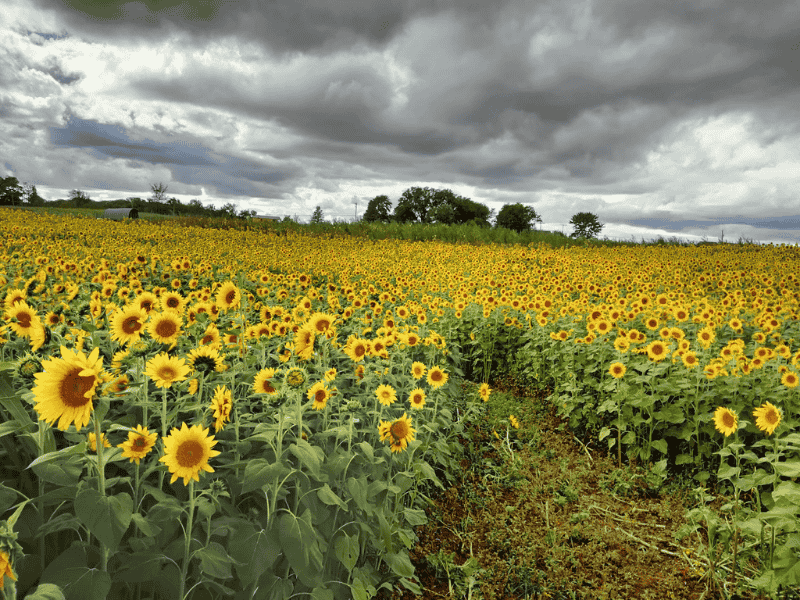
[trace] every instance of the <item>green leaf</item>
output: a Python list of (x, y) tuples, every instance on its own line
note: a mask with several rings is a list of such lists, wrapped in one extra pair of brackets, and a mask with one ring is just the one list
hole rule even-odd
[(718, 478), (723, 479), (731, 479), (739, 474), (741, 470), (740, 467), (724, 465), (721, 465), (718, 471)]
[(57, 463), (52, 463), (48, 462), (34, 466), (32, 470), (39, 478), (49, 483), (64, 487), (69, 487), (77, 485), (83, 470), (83, 465), (86, 457), (82, 455), (73, 455)]
[(323, 586), (318, 586), (313, 589), (311, 594), (312, 600), (334, 600), (334, 595), (333, 591)]
[(317, 490), (317, 496), (322, 502), (330, 506), (337, 505), (345, 511), (348, 511), (347, 504), (336, 495), (326, 482), (323, 487)]
[(229, 549), (230, 556), (238, 563), (235, 567), (237, 575), (244, 585), (248, 586), (257, 581), (262, 575), (273, 567), (280, 555), (280, 545), (277, 530), (256, 530), (254, 526), (248, 522), (242, 520), (230, 538)]
[(56, 585), (48, 583), (38, 585), (34, 591), (25, 596), (25, 600), (67, 600), (60, 588)]
[(412, 527), (424, 525), (428, 522), (426, 514), (423, 510), (415, 509), (408, 507), (403, 510), (406, 520), (406, 522)]
[(168, 559), (158, 551), (141, 551), (125, 556), (122, 562), (123, 568), (114, 573), (115, 580), (131, 583), (146, 582), (155, 580), (161, 570), (161, 565)]
[(140, 532), (147, 537), (155, 537), (161, 530), (161, 528), (145, 519), (140, 513), (132, 513), (132, 520)]
[(41, 464), (45, 464), (57, 460), (61, 460), (74, 455), (85, 454), (87, 445), (86, 440), (74, 445), (57, 451), (47, 453), (39, 457), (29, 464), (27, 468), (32, 468)]
[(778, 462), (772, 464), (775, 470), (779, 475), (787, 477), (792, 478), (800, 477), (800, 462)]
[(287, 475), (290, 471), (286, 466), (278, 462), (270, 462), (264, 459), (255, 459), (248, 462), (245, 469), (242, 490), (243, 494), (262, 487), (262, 486), (273, 483), (276, 478), (281, 478)]
[(353, 595), (353, 600), (369, 600), (373, 598), (377, 591), (374, 586), (364, 582), (361, 578), (355, 578), (352, 584), (350, 584), (351, 591)]
[(76, 541), (49, 564), (42, 575), (41, 582), (54, 584), (62, 589), (67, 600), (105, 600), (111, 588), (111, 579), (107, 573), (95, 568), (88, 568), (85, 543)]
[(654, 440), (651, 442), (651, 446), (663, 454), (667, 454), (668, 450), (668, 446), (666, 440)]
[(357, 479), (351, 477), (347, 479), (346, 484), (347, 488), (356, 504), (356, 506), (368, 515), (373, 515), (374, 507), (367, 499), (368, 484), (365, 476), (362, 476)]
[(414, 573), (414, 567), (410, 560), (409, 556), (407, 552), (398, 552), (400, 553), (387, 552), (383, 557), (384, 562), (390, 567), (395, 574), (401, 577), (412, 577)]
[(360, 550), (358, 535), (350, 536), (345, 533), (336, 539), (334, 548), (336, 556), (348, 571), (352, 571), (356, 563), (359, 556)]
[(320, 472), (322, 460), (324, 457), (322, 449), (315, 446), (311, 446), (306, 440), (300, 439), (297, 442), (289, 446), (289, 451), (299, 459), (301, 463), (309, 470), (314, 477), (316, 481), (327, 481), (328, 478), (326, 474)]
[(305, 585), (312, 587), (321, 584), (321, 561), (314, 560), (319, 554), (318, 546), (313, 553), (313, 549), (318, 544), (312, 528), (311, 536), (305, 535), (306, 531), (301, 530), (301, 520), (293, 514), (283, 512), (277, 520), (278, 535), (281, 548), (291, 567), (297, 576)]
[(116, 549), (120, 542), (132, 519), (133, 500), (127, 493), (121, 493), (114, 496), (103, 496), (96, 490), (92, 488), (84, 488), (79, 491), (74, 503), (76, 515), (89, 530), (94, 535), (105, 545), (112, 550)]
[(231, 568), (233, 560), (226, 552), (223, 546), (217, 542), (212, 542), (207, 546), (197, 551), (195, 556), (200, 558), (202, 572), (208, 576), (224, 579), (231, 578)]
[(800, 484), (789, 481), (783, 481), (775, 487), (772, 493), (772, 498), (777, 502), (779, 498), (785, 498), (792, 503), (796, 505), (800, 505)]

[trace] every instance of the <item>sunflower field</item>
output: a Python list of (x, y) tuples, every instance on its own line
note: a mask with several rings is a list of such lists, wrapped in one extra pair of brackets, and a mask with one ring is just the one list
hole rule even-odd
[[(347, 236), (197, 228), (142, 221), (122, 222), (0, 209), (4, 241), (0, 266), (0, 589), (6, 598), (116, 598), (367, 599), (399, 589), (422, 592), (409, 556), (431, 496), (448, 485), (462, 466), (464, 430), (486, 410), (494, 378), (503, 373), (545, 391), (575, 434), (606, 448), (619, 462), (643, 464), (663, 480), (680, 474), (695, 485), (728, 484), (735, 500), (718, 511), (700, 507), (687, 516), (718, 539), (727, 570), (749, 587), (771, 594), (800, 584), (800, 433), (793, 433), (798, 422), (800, 253), (796, 247), (571, 247), (370, 240)], [(510, 414), (506, 433), (520, 425)]]

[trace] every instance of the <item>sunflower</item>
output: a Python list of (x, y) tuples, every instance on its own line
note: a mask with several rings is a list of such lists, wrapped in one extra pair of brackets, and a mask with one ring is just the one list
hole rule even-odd
[(123, 345), (140, 339), (144, 324), (147, 319), (147, 311), (134, 303), (115, 312), (112, 318), (111, 329), (111, 338)]
[(272, 368), (265, 368), (258, 372), (254, 378), (253, 389), (254, 393), (260, 394), (264, 393), (269, 394), (275, 394), (278, 392), (274, 386), (275, 384), (274, 378), (276, 370)]
[(296, 367), (288, 370), (284, 377), (284, 383), (289, 387), (293, 389), (298, 389), (304, 386), (308, 378), (307, 373), (302, 369)]
[(620, 336), (615, 339), (614, 343), (614, 347), (618, 352), (624, 353), (628, 351), (630, 347), (630, 342), (628, 338), (623, 336)]
[(171, 310), (181, 314), (183, 313), (185, 307), (186, 301), (180, 293), (173, 291), (167, 291), (161, 295), (161, 301), (162, 311)]
[(325, 386), (324, 382), (319, 381), (310, 388), (307, 393), (307, 398), (314, 401), (312, 407), (315, 410), (323, 410), (327, 404), (328, 399), (331, 397), (331, 392)]
[(293, 338), (294, 344), (294, 352), (301, 360), (307, 360), (311, 358), (314, 352), (315, 330), (309, 326), (305, 326), (299, 329), (298, 329)]
[(25, 290), (19, 289), (10, 289), (6, 294), (4, 298), (4, 304), (6, 308), (10, 308), (14, 306), (14, 304), (21, 301), (25, 301), (27, 298), (27, 294)]
[(167, 310), (151, 317), (148, 324), (147, 329), (151, 337), (162, 344), (166, 345), (175, 346), (181, 329), (182, 319), (178, 313), (171, 310)]
[(619, 379), (623, 377), (626, 371), (626, 367), (623, 363), (619, 362), (615, 362), (610, 365), (609, 372), (615, 379)]
[(355, 337), (352, 334), (348, 339), (345, 346), (344, 351), (351, 359), (354, 362), (359, 362), (369, 353), (369, 342)]
[(416, 388), (412, 390), (409, 396), (409, 402), (412, 410), (418, 410), (423, 408), (426, 402), (426, 395), (424, 391), (420, 388)]
[(734, 412), (727, 408), (722, 407), (718, 407), (715, 411), (713, 419), (715, 427), (718, 431), (726, 436), (736, 432), (737, 428), (738, 420), (737, 416)]
[(213, 416), (215, 419), (215, 431), (218, 432), (222, 429), (225, 423), (230, 421), (230, 416), (233, 400), (231, 391), (225, 386), (217, 386), (214, 391), (214, 395), (211, 402), (211, 406), (213, 410)]
[(201, 346), (190, 351), (187, 357), (188, 363), (192, 370), (207, 375), (213, 371), (222, 372), (226, 369), (223, 360), (216, 348), (211, 346)]
[(44, 372), (35, 374), (36, 384), (32, 390), (36, 403), (34, 407), (41, 419), (52, 425), (58, 420), (57, 428), (67, 430), (72, 423), (79, 430), (89, 422), (93, 407), (92, 401), (98, 385), (103, 378), (102, 367), (102, 360), (99, 356), (99, 346), (87, 356), (82, 352), (70, 350), (61, 345), (61, 358), (50, 358), (42, 363)]
[(764, 404), (753, 411), (753, 416), (756, 417), (756, 425), (759, 430), (764, 431), (767, 435), (771, 435), (781, 422), (782, 419), (781, 410), (769, 402)]
[(434, 388), (439, 388), (446, 384), (449, 378), (448, 374), (443, 371), (439, 366), (434, 366), (429, 369), (427, 377), (427, 381), (430, 386)]
[(140, 294), (137, 297), (131, 304), (143, 310), (148, 314), (153, 311), (158, 302), (158, 297), (153, 292), (145, 291)]
[(781, 383), (786, 387), (792, 389), (798, 386), (800, 382), (796, 373), (792, 371), (786, 371), (783, 375), (781, 379)]
[(241, 299), (241, 292), (233, 282), (229, 281), (226, 282), (219, 288), (215, 297), (215, 302), (218, 307), (223, 310), (229, 310), (238, 307)]
[(169, 436), (164, 438), (165, 454), (158, 461), (167, 464), (168, 470), (173, 474), (170, 483), (174, 483), (177, 479), (182, 478), (184, 485), (188, 485), (190, 478), (199, 482), (199, 476), (200, 471), (215, 472), (209, 464), (209, 459), (218, 456), (220, 452), (212, 449), (217, 442), (214, 437), (208, 434), (208, 429), (198, 425), (188, 428), (184, 422), (181, 429), (173, 428)]
[(683, 365), (687, 368), (693, 368), (699, 366), (699, 361), (695, 352), (689, 351), (681, 355)]
[(422, 378), (425, 374), (427, 369), (423, 363), (419, 362), (412, 362), (412, 375), (414, 379), (418, 379)]
[(117, 396), (123, 394), (128, 389), (130, 382), (127, 374), (115, 378), (115, 379), (104, 388), (103, 393), (105, 394)]
[(198, 343), (200, 345), (206, 345), (218, 348), (221, 347), (221, 337), (218, 328), (212, 323), (207, 326), (207, 327)]
[(397, 400), (396, 395), (396, 391), (391, 386), (383, 384), (378, 387), (375, 392), (377, 398), (381, 404), (385, 406), (389, 406)]
[(332, 369), (327, 370), (324, 375), (324, 379), (329, 382), (333, 382), (336, 378), (337, 374), (337, 370), (334, 368), (330, 368)]
[(520, 425), (516, 417), (513, 414), (509, 416), (509, 420), (511, 424), (515, 429), (519, 429)]
[(408, 417), (405, 412), (401, 417), (391, 422), (387, 422), (381, 421), (379, 425), (379, 432), (381, 441), (390, 441), (391, 451), (399, 453), (407, 448), (409, 442), (414, 441), (416, 432), (412, 426), (412, 419)]
[(647, 346), (646, 350), (648, 357), (651, 361), (661, 361), (666, 357), (668, 353), (668, 346), (661, 341), (656, 340), (652, 342)]
[(7, 575), (12, 581), (17, 581), (17, 577), (13, 572), (10, 561), (10, 555), (6, 552), (0, 550), (0, 591), (2, 591), (4, 586), (4, 579)]
[(30, 338), (35, 329), (42, 327), (40, 319), (36, 313), (36, 311), (23, 300), (19, 300), (5, 311), (4, 317), (8, 325), (16, 335), (25, 338)]
[(314, 313), (309, 320), (308, 324), (315, 333), (316, 334), (325, 334), (332, 327), (335, 320), (335, 317), (329, 314), (323, 313)]
[(487, 402), (492, 390), (487, 383), (482, 383), (479, 387), (478, 393), (485, 403)]
[(151, 359), (146, 364), (146, 373), (154, 382), (157, 387), (162, 388), (169, 388), (174, 382), (186, 380), (191, 371), (191, 367), (185, 363), (185, 359), (176, 357), (171, 357), (165, 352), (161, 352)]
[[(88, 434), (88, 444), (91, 451), (96, 453), (97, 451), (96, 435), (93, 431)], [(101, 433), (101, 437), (102, 443), (104, 448), (110, 448), (111, 446), (105, 434), (106, 433)]]

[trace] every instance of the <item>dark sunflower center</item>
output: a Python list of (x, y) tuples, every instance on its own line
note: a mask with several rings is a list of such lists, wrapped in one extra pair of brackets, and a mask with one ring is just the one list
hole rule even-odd
[(137, 437), (132, 443), (132, 448), (139, 451), (143, 450), (146, 446), (146, 442), (144, 437)]
[(432, 381), (439, 382), (442, 378), (442, 374), (438, 371), (434, 371), (430, 373), (430, 374)]
[(75, 408), (84, 406), (92, 400), (84, 395), (92, 388), (95, 381), (95, 376), (80, 376), (81, 368), (76, 366), (62, 381), (60, 391), (62, 401), (67, 407)]
[(330, 322), (326, 320), (321, 320), (317, 322), (316, 326), (316, 330), (320, 332), (325, 332), (330, 325)]
[(168, 365), (161, 367), (158, 372), (158, 377), (165, 381), (171, 381), (176, 378), (177, 374), (174, 368)]
[(770, 409), (765, 413), (764, 417), (767, 422), (771, 425), (778, 423), (780, 419), (777, 411)]
[(202, 461), (204, 454), (202, 445), (198, 442), (194, 440), (182, 442), (176, 451), (176, 458), (180, 467), (196, 467)]
[(203, 345), (211, 343), (214, 339), (215, 338), (211, 335), (206, 335), (200, 340), (200, 344)]
[(724, 426), (728, 428), (732, 428), (735, 424), (735, 420), (733, 415), (729, 413), (725, 413), (722, 419)]
[(236, 292), (232, 290), (225, 297), (225, 301), (227, 305), (233, 304), (234, 301), (236, 297)]
[(409, 427), (405, 421), (397, 421), (392, 424), (390, 430), (392, 435), (396, 440), (400, 440), (405, 438), (409, 433)]
[(177, 308), (180, 304), (178, 299), (174, 297), (171, 297), (167, 299), (166, 304), (169, 308)]
[(195, 369), (203, 373), (209, 373), (216, 368), (216, 361), (212, 357), (206, 356), (200, 356), (195, 359), (194, 364)]
[(145, 300), (140, 303), (141, 308), (148, 312), (150, 312), (151, 311), (153, 306), (152, 302), (148, 300)]
[(177, 326), (173, 321), (165, 319), (159, 322), (156, 326), (155, 330), (158, 335), (165, 338), (168, 338), (174, 335), (177, 331)]
[(142, 326), (137, 317), (129, 317), (123, 321), (122, 326), (122, 330), (127, 334), (131, 334), (135, 333), (140, 330)]
[(31, 313), (22, 312), (17, 315), (17, 319), (19, 323), (22, 327), (26, 328), (30, 327), (31, 321)]
[(271, 393), (275, 392), (275, 389), (271, 384), (270, 380), (266, 379), (262, 384), (262, 389), (267, 393)]
[(365, 347), (361, 345), (357, 345), (354, 350), (354, 354), (359, 357), (363, 356), (365, 353)]
[(315, 392), (315, 401), (317, 402), (321, 402), (325, 401), (326, 397), (326, 393), (325, 391), (320, 389)]

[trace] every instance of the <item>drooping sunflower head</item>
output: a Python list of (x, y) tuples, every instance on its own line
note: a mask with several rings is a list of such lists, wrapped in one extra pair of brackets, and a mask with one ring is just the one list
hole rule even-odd
[(215, 389), (211, 404), (215, 421), (214, 427), (216, 432), (219, 432), (223, 427), (225, 423), (229, 421), (233, 403), (233, 399), (231, 391), (225, 386), (218, 386)]
[(207, 375), (214, 371), (219, 372), (224, 371), (224, 362), (217, 349), (211, 346), (201, 346), (190, 351), (187, 357), (188, 364), (195, 371)]
[(42, 371), (42, 363), (36, 356), (30, 353), (28, 353), (18, 360), (14, 372), (14, 377), (20, 381), (26, 387), (30, 387), (34, 381), (35, 374)]
[(314, 352), (315, 330), (310, 326), (305, 326), (298, 329), (293, 338), (294, 344), (294, 351), (297, 356), (306, 361), (312, 357)]
[(102, 370), (102, 359), (99, 355), (99, 347), (95, 348), (88, 356), (82, 352), (70, 350), (61, 346), (61, 358), (50, 358), (42, 364), (44, 371), (35, 375), (36, 384), (32, 390), (36, 403), (34, 407), (40, 419), (52, 424), (58, 422), (57, 427), (62, 430), (67, 430), (73, 423), (78, 431), (89, 422), (93, 407), (93, 400), (97, 387), (104, 377)]
[(295, 367), (288, 370), (284, 377), (284, 383), (290, 388), (296, 390), (304, 386), (308, 378), (308, 376), (303, 369)]
[(212, 449), (217, 442), (212, 435), (208, 435), (208, 429), (198, 425), (188, 428), (184, 421), (180, 429), (174, 427), (170, 434), (164, 440), (165, 454), (158, 461), (166, 464), (172, 476), (170, 483), (173, 483), (182, 477), (184, 485), (188, 485), (190, 478), (198, 482), (200, 471), (215, 472), (209, 463), (210, 459), (220, 454), (220, 452)]

